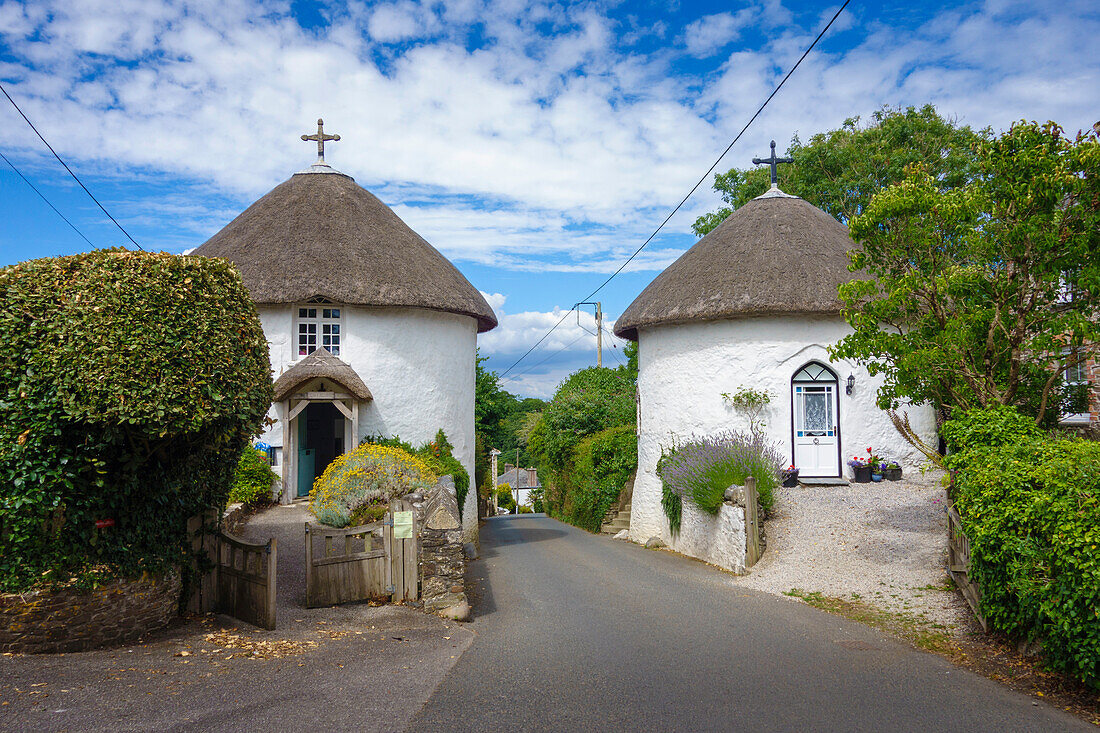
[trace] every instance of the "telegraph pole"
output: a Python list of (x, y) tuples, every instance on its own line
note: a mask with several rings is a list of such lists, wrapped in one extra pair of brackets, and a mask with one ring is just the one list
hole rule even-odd
[(492, 512), (491, 516), (496, 516), (497, 508), (497, 495), (496, 497), (497, 483), (498, 457), (502, 452), (494, 448), (490, 450), (491, 468), (491, 486), (489, 499), (486, 506), (490, 508)]
[[(593, 305), (595, 308), (596, 333), (597, 349), (597, 367), (602, 367), (602, 336), (603, 330), (602, 323), (603, 319), (602, 306), (602, 302), (598, 301), (594, 302), (579, 302), (574, 305), (574, 311), (578, 306), (585, 305)], [(579, 318), (579, 310), (578, 313), (578, 325), (580, 325)]]

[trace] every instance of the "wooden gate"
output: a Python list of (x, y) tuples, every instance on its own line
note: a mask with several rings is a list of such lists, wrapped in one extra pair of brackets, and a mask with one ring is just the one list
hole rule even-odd
[(963, 531), (961, 519), (950, 500), (946, 507), (948, 519), (948, 569), (951, 576), (972, 609), (984, 631), (988, 633), (988, 623), (980, 611), (981, 592), (979, 586), (969, 578), (970, 556), (970, 549), (969, 540)]
[(417, 528), (412, 504), (403, 500), (394, 500), (390, 505), (390, 510), (382, 521), (350, 528), (338, 529), (305, 522), (306, 586), (306, 607), (314, 607), (374, 599), (413, 600), (418, 598)]
[(276, 541), (274, 537), (265, 543), (248, 543), (217, 528), (218, 512), (213, 510), (190, 518), (187, 527), (195, 557), (205, 556), (211, 564), (205, 566), (195, 565), (197, 579), (188, 602), (188, 610), (195, 613), (221, 612), (262, 628), (274, 630), (276, 622)]
[(274, 630), (276, 626), (276, 539), (272, 538), (266, 543), (249, 543), (219, 531), (217, 535), (217, 546), (215, 575), (216, 579), (216, 610), (265, 629)]

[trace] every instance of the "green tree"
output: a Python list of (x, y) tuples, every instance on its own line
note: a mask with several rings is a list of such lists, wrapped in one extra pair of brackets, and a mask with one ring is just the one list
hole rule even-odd
[(832, 357), (857, 359), (886, 380), (877, 395), (881, 407), (895, 407), (904, 400), (963, 410), (1013, 404), (1041, 424), (1052, 422), (1075, 396), (1062, 382), (1067, 361), (1095, 354), (1100, 335), (1100, 125), (1069, 139), (1057, 125), (1019, 122), (999, 138), (979, 140), (975, 146), (973, 181), (949, 190), (924, 166), (910, 167), (903, 181), (878, 193), (849, 227), (862, 249), (852, 252), (850, 269), (872, 276), (841, 286), (846, 319), (855, 331), (831, 350)]
[[(785, 193), (799, 196), (844, 222), (859, 214), (878, 190), (903, 180), (907, 166), (923, 163), (939, 190), (948, 190), (967, 184), (975, 175), (973, 145), (989, 136), (988, 130), (976, 132), (940, 116), (931, 104), (918, 108), (883, 108), (875, 112), (867, 125), (861, 125), (858, 117), (847, 119), (839, 129), (814, 135), (804, 145), (796, 134), (787, 150), (794, 162), (781, 168), (781, 187)], [(767, 190), (771, 182), (768, 167), (745, 168), (715, 175), (714, 189), (720, 193), (726, 206), (699, 217), (693, 225), (693, 231), (700, 237), (715, 228), (733, 211)]]

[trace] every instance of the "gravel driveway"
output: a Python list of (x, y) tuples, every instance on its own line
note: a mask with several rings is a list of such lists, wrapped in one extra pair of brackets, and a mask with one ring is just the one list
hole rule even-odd
[(907, 613), (958, 634), (970, 628), (972, 618), (964, 600), (955, 590), (946, 571), (946, 534), (945, 493), (939, 472), (898, 481), (831, 486), (780, 488), (772, 514), (766, 525), (768, 547), (762, 559), (738, 584), (774, 593), (784, 593), (796, 589), (849, 599), (856, 598), (886, 610)]

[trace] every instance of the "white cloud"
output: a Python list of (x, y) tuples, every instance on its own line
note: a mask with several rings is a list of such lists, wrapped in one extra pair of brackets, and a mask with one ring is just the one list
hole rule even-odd
[(682, 40), (688, 52), (696, 57), (707, 57), (716, 53), (740, 37), (742, 30), (752, 22), (757, 14), (757, 8), (746, 8), (734, 13), (726, 12), (704, 16), (686, 26)]
[[(288, 1), (259, 4), (245, 0), (190, 0), (182, 5), (128, 0), (47, 0), (27, 5), (0, 0), (0, 78), (63, 156), (86, 171), (128, 180), (136, 175), (183, 179), (214, 191), (208, 211), (184, 213), (205, 236), (227, 221), (223, 198), (252, 199), (311, 162), (311, 148), (297, 139), (320, 115), (344, 140), (329, 147), (328, 160), (397, 208), (400, 215), (450, 257), (517, 270), (612, 271), (698, 178), (805, 48), (823, 19), (795, 16), (775, 0), (699, 19), (686, 28), (680, 43), (643, 56), (631, 45), (661, 32), (657, 23), (617, 22), (596, 6), (538, 5), (489, 0), (359, 5), (333, 10), (327, 26), (303, 30), (293, 19)], [(933, 104), (966, 123), (1003, 129), (1020, 117), (1057, 120), (1071, 130), (1092, 125), (1100, 102), (1100, 18), (1092, 4), (1079, 0), (1039, 5), (1006, 1), (944, 10), (914, 31), (845, 13), (851, 47), (812, 54), (724, 162), (721, 171), (767, 151), (767, 142), (834, 128), (851, 115), (867, 115), (883, 104)], [(0, 119), (0, 145), (25, 159), (39, 156), (40, 145), (10, 109)], [(657, 241), (630, 268), (660, 269), (678, 255), (684, 243)], [(706, 183), (667, 231), (685, 233), (696, 214), (717, 204)], [(732, 50), (718, 69), (692, 75), (681, 70), (684, 54), (704, 55), (719, 49)], [(132, 207), (138, 216), (157, 216), (153, 201)], [(479, 46), (467, 47), (476, 23)]]

